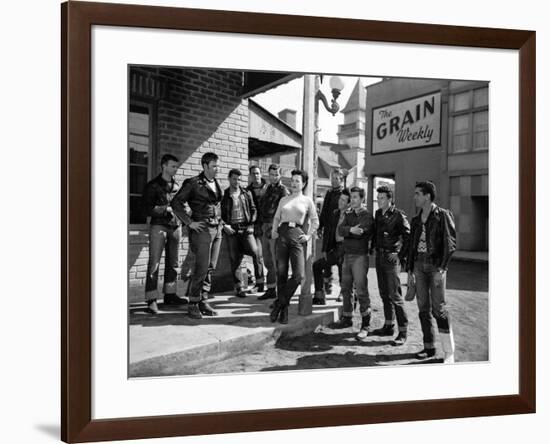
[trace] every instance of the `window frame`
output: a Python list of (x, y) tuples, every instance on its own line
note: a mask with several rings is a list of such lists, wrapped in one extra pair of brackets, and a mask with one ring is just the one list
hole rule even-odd
[[(476, 85), (464, 86), (459, 88), (453, 89), (449, 91), (449, 108), (448, 115), (449, 121), (448, 142), (450, 155), (458, 155), (487, 152), (490, 147), (476, 148), (474, 146), (474, 115), (475, 113), (487, 111), (489, 114), (489, 85), (488, 83), (482, 86)], [(469, 115), (468, 116), (468, 140), (467, 149), (463, 151), (456, 151), (454, 143), (454, 117)], [(455, 95), (462, 94), (466, 92), (469, 92), (469, 107), (466, 109), (458, 111), (454, 111), (455, 99)], [(487, 104), (482, 106), (474, 106), (474, 91), (478, 90), (487, 88)]]
[(128, 109), (127, 134), (128, 139), (127, 144), (127, 154), (128, 158), (127, 165), (128, 183), (127, 181), (128, 191), (128, 198), (127, 202), (128, 216), (128, 226), (130, 231), (146, 230), (149, 225), (150, 216), (147, 216), (145, 223), (134, 224), (130, 223), (130, 197), (137, 195), (134, 193), (130, 193), (130, 175), (131, 167), (129, 154), (130, 156), (130, 109), (134, 106), (142, 107), (148, 109), (149, 113), (149, 155), (147, 167), (147, 182), (151, 180), (154, 176), (154, 172), (158, 163), (157, 156), (157, 134), (156, 130), (157, 108), (155, 102), (152, 100), (148, 100), (145, 98), (136, 98), (132, 97), (129, 102)]

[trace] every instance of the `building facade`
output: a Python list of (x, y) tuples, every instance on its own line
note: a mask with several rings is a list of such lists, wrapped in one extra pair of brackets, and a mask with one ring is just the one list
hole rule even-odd
[(436, 184), (438, 192), (436, 200), (441, 206), (452, 209), (456, 221), (458, 249), (472, 251), (487, 251), (489, 239), (488, 233), (489, 219), (489, 153), (488, 148), (489, 86), (487, 82), (413, 79), (396, 78), (383, 80), (366, 88), (366, 131), (365, 175), (368, 180), (368, 208), (375, 209), (375, 185), (384, 181), (394, 184), (396, 204), (411, 217), (416, 213), (413, 198), (415, 183), (424, 180), (431, 180)]
[[(228, 186), (227, 176), (230, 169), (237, 168), (241, 170), (246, 181), (248, 175), (249, 125), (248, 96), (289, 80), (296, 76), (273, 73), (250, 73), (241, 71), (131, 66), (128, 75), (129, 95), (128, 130), (129, 219), (128, 230), (128, 274), (131, 299), (143, 297), (142, 291), (145, 283), (148, 255), (148, 230), (147, 219), (143, 212), (141, 196), (147, 182), (160, 173), (160, 159), (165, 154), (173, 154), (182, 162), (175, 179), (181, 185), (184, 180), (200, 173), (202, 169), (200, 161), (203, 154), (210, 151), (218, 153), (220, 170), (218, 178), (223, 190)], [(214, 291), (225, 290), (231, 287), (230, 269), (226, 246), (222, 244), (219, 263), (214, 276)], [(189, 248), (187, 233), (185, 228), (179, 254), (180, 276), (184, 283), (191, 272), (194, 260)], [(163, 276), (164, 264), (162, 260), (159, 277)]]

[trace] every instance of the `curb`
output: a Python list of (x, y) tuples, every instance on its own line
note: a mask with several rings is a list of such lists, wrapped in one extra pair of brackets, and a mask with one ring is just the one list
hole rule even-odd
[(335, 307), (322, 312), (318, 312), (307, 316), (299, 316), (296, 321), (286, 325), (275, 324), (275, 326), (262, 328), (258, 331), (247, 334), (239, 335), (223, 340), (213, 337), (211, 342), (203, 345), (190, 347), (176, 352), (158, 356), (135, 362), (129, 364), (129, 377), (136, 378), (141, 377), (178, 376), (200, 374), (200, 367), (224, 360), (228, 358), (256, 351), (268, 344), (274, 344), (281, 337), (295, 337), (312, 332), (318, 327), (327, 325), (337, 320), (340, 315), (341, 307)]

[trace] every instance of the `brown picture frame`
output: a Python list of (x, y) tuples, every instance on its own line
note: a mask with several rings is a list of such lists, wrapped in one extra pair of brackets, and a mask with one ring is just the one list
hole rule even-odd
[[(535, 31), (528, 31), (312, 17), (69, 1), (61, 5), (61, 63), (62, 81), (61, 114), (62, 153), (61, 160), (62, 238), (61, 370), (61, 436), (65, 442), (82, 442), (316, 427), (527, 413), (535, 412), (536, 389), (535, 294), (536, 221), (535, 130)], [(519, 213), (519, 394), (485, 397), (261, 410), (92, 420), (92, 380), (91, 265), (92, 261), (91, 216), (92, 165), (91, 160), (91, 25), (100, 25), (304, 37), (509, 49), (519, 50), (519, 181), (522, 209)]]

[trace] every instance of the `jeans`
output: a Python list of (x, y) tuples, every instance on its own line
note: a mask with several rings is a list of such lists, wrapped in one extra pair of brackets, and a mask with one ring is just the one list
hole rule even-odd
[(324, 279), (330, 278), (332, 274), (332, 265), (338, 265), (339, 280), (341, 285), (342, 279), (342, 272), (343, 256), (341, 247), (337, 247), (337, 248), (327, 253), (326, 256), (319, 259), (314, 262), (312, 268), (313, 269), (315, 293), (316, 297), (325, 298), (324, 283)]
[(377, 251), (376, 260), (376, 271), (379, 290), (383, 305), (385, 321), (385, 325), (394, 325), (394, 310), (400, 332), (406, 332), (408, 323), (407, 315), (404, 307), (404, 303), (399, 275), (400, 271), (400, 262), (397, 256), (393, 257), (389, 252), (381, 251)]
[(267, 270), (265, 280), (267, 288), (276, 288), (277, 276), (275, 240), (271, 239), (271, 235), (272, 223), (264, 223), (262, 227), (263, 234), (261, 238), (261, 246), (263, 262)]
[(419, 311), (419, 316), (423, 334), (424, 348), (435, 348), (434, 339), (434, 329), (432, 321), (432, 314), (435, 319), (440, 333), (449, 333), (450, 329), (450, 320), (445, 301), (446, 273), (440, 274), (437, 268), (426, 254), (419, 254), (414, 263), (414, 274), (416, 282), (416, 292)]
[[(243, 281), (240, 271), (240, 267), (244, 254), (251, 255), (254, 264), (256, 264), (258, 260), (258, 248), (253, 233), (242, 232), (224, 236), (227, 244), (231, 266), (231, 271), (234, 278), (234, 287), (237, 292), (248, 286)], [(263, 266), (257, 271), (255, 270), (257, 282), (259, 281), (263, 282)]]
[(256, 257), (252, 256), (256, 284), (262, 284), (265, 282), (264, 275), (264, 264), (262, 242), (262, 237), (264, 236), (258, 235), (259, 236), (254, 235), (254, 240), (257, 248)]
[[(277, 279), (277, 292), (279, 304), (284, 307), (288, 305), (297, 288), (301, 283), (304, 276), (305, 270), (304, 243), (299, 243), (298, 238), (305, 233), (299, 227), (290, 227), (283, 225), (278, 230), (279, 236), (276, 241)], [(288, 280), (288, 272), (289, 260), (292, 268), (292, 277)]]
[(206, 293), (210, 293), (212, 281), (212, 272), (216, 267), (219, 255), (222, 238), (221, 230), (221, 226), (208, 226), (199, 232), (191, 231), (189, 237), (190, 243), (190, 247), (195, 257), (194, 271), (191, 279), (190, 300), (191, 303), (198, 303), (202, 299), (206, 299)]
[(181, 227), (170, 227), (162, 225), (151, 225), (149, 231), (149, 257), (147, 269), (145, 296), (146, 300), (154, 299), (158, 299), (158, 278), (160, 263), (163, 251), (165, 251), (165, 262), (163, 294), (176, 294), (177, 279), (178, 257), (179, 243), (181, 239)]
[(360, 307), (361, 317), (370, 314), (370, 299), (368, 291), (368, 280), (367, 276), (369, 264), (369, 258), (367, 254), (345, 254), (342, 269), (342, 280), (341, 287), (343, 298), (343, 317), (351, 317), (353, 313), (352, 293), (354, 283)]

